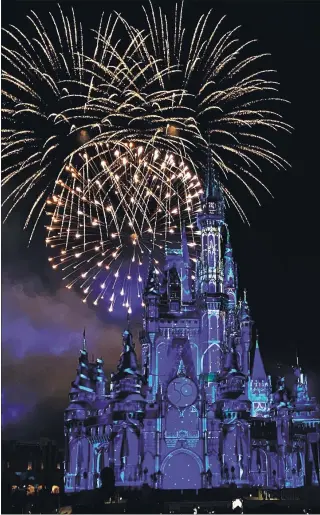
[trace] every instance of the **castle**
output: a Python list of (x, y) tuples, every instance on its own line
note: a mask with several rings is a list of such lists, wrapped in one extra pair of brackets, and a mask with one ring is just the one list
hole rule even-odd
[(117, 371), (107, 384), (102, 358), (90, 363), (85, 341), (80, 354), (78, 372), (69, 394), (69, 405), (65, 412), (65, 492), (96, 488), (100, 485), (99, 472), (108, 465), (114, 469), (117, 485), (140, 487), (145, 483), (157, 489), (210, 489), (234, 483), (238, 486), (260, 486), (270, 489), (319, 484), (320, 409), (314, 398), (309, 397), (306, 377), (297, 362), (294, 390), (289, 394), (283, 378), (279, 378), (273, 392), (270, 376), (266, 374), (258, 342), (252, 350), (252, 321), (246, 295), (240, 300), (238, 295), (237, 272), (225, 218), (225, 203), (221, 189), (209, 164), (206, 175), (206, 189), (197, 218), (201, 241), (201, 250), (197, 259), (195, 276), (192, 275), (185, 230), (182, 231), (181, 248), (168, 250), (161, 283), (158, 271), (151, 264), (144, 290), (144, 329), (140, 335), (142, 350), (142, 369), (138, 367), (133, 339), (129, 329), (123, 332), (123, 348)]

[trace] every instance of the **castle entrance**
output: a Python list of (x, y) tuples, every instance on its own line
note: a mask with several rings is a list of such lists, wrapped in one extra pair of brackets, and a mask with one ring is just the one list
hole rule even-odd
[(167, 490), (176, 489), (201, 489), (201, 481), (202, 461), (197, 455), (190, 451), (185, 449), (179, 449), (169, 454), (162, 463), (163, 482), (162, 487)]

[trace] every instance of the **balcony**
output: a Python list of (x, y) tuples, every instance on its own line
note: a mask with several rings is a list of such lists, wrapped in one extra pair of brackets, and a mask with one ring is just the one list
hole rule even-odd
[(238, 375), (230, 376), (223, 379), (220, 383), (219, 388), (219, 392), (221, 397), (236, 398), (243, 394), (245, 390), (245, 378)]

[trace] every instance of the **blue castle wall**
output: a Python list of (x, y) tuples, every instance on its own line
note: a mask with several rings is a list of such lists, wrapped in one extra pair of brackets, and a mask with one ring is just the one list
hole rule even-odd
[(106, 466), (114, 467), (117, 485), (140, 487), (144, 483), (159, 489), (194, 489), (219, 487), (231, 482), (241, 486), (261, 486), (268, 488), (298, 487), (305, 485), (319, 485), (320, 408), (315, 399), (309, 397), (306, 377), (298, 363), (295, 371), (295, 389), (289, 396), (283, 377), (278, 379), (276, 390), (272, 393), (271, 378), (266, 374), (258, 343), (252, 350), (252, 321), (246, 295), (239, 299), (236, 268), (224, 213), (224, 199), (218, 184), (210, 170), (207, 174), (207, 187), (197, 221), (201, 239), (201, 251), (196, 264), (196, 275), (192, 280), (186, 235), (183, 229), (181, 248), (167, 252), (162, 283), (156, 270), (151, 264), (144, 292), (144, 329), (140, 335), (142, 350), (142, 371), (138, 367), (133, 339), (129, 331), (123, 332), (123, 349), (117, 370), (108, 384), (103, 371), (103, 361), (89, 362), (85, 341), (80, 354), (78, 371), (69, 395), (69, 405), (65, 412), (66, 457), (65, 462), (65, 488), (68, 493), (100, 486), (99, 472)]

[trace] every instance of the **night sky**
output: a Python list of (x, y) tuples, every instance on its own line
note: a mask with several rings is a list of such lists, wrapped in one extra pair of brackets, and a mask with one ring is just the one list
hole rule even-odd
[[(239, 266), (241, 288), (247, 288), (253, 317), (259, 330), (261, 351), (269, 373), (277, 373), (277, 363), (293, 365), (298, 348), (300, 362), (308, 373), (311, 393), (320, 395), (319, 381), (316, 376), (320, 371), (319, 344), (320, 304), (318, 295), (320, 290), (319, 209), (319, 121), (320, 117), (319, 86), (320, 33), (319, 28), (320, 3), (304, 1), (207, 2), (186, 0), (187, 22), (213, 7), (217, 22), (223, 14), (227, 15), (226, 28), (242, 25), (241, 35), (244, 40), (258, 38), (258, 51), (271, 52), (270, 65), (277, 70), (281, 94), (292, 103), (282, 110), (285, 118), (295, 129), (291, 137), (278, 136), (278, 152), (290, 161), (292, 168), (286, 172), (266, 171), (264, 179), (275, 198), (258, 194), (263, 204), (260, 208), (242, 191), (238, 194), (251, 223), (250, 227), (245, 225), (231, 212), (228, 219), (235, 256)], [(125, 311), (121, 311), (118, 318), (102, 307), (98, 311), (82, 303), (79, 295), (63, 288), (58, 274), (53, 272), (47, 261), (48, 255), (43, 242), (45, 234), (41, 226), (28, 249), (28, 235), (21, 230), (26, 213), (20, 204), (20, 212), (16, 212), (2, 228), (2, 398), (3, 434), (4, 438), (33, 439), (46, 436), (63, 441), (63, 409), (67, 406), (69, 386), (75, 375), (83, 329), (86, 325), (89, 353), (105, 358), (107, 372), (115, 369), (121, 349), (121, 331), (126, 323)], [(139, 1), (118, 2), (59, 2), (75, 6), (77, 17), (84, 23), (96, 25), (102, 11), (118, 10), (136, 22), (140, 6)], [(12, 22), (23, 29), (27, 12), (32, 8), (41, 16), (56, 8), (54, 2), (11, 2), (3, 4), (3, 27)], [(142, 327), (137, 312), (132, 321), (133, 331)]]

